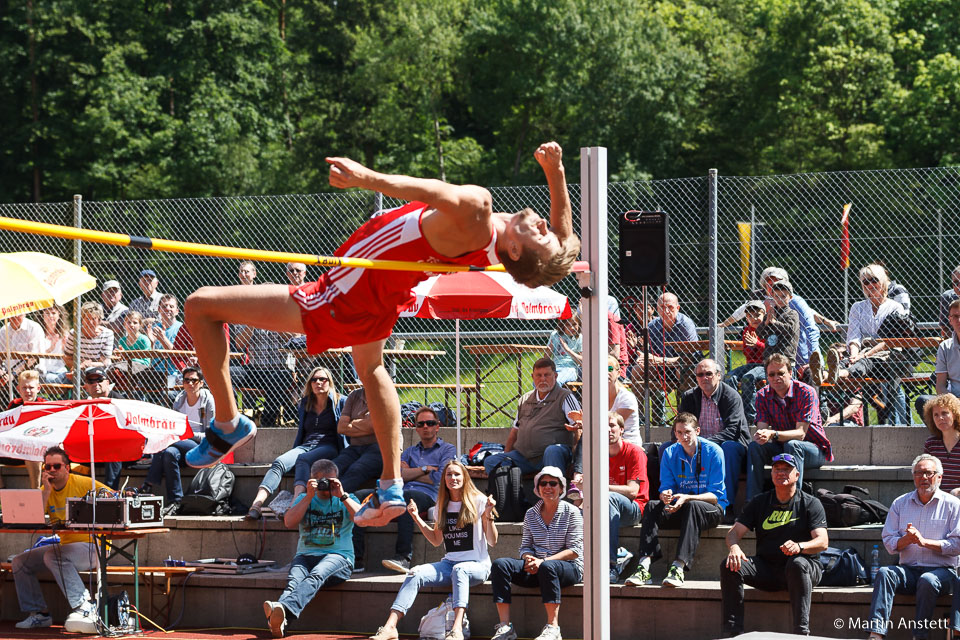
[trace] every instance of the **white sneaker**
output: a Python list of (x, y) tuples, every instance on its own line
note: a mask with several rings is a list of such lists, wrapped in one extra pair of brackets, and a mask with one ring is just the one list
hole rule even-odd
[(534, 640), (562, 640), (559, 626), (547, 624), (543, 628), (539, 636)]
[(491, 639), (492, 640), (517, 640), (517, 635), (512, 623), (507, 623), (505, 624), (498, 624), (495, 628), (495, 632)]
[(84, 604), (74, 610), (65, 620), (63, 629), (67, 632), (85, 634), (91, 634), (95, 635), (99, 633), (96, 621), (96, 613), (95, 604), (86, 601)]
[(38, 612), (33, 612), (25, 619), (15, 624), (15, 627), (19, 629), (27, 629), (49, 627), (51, 626), (53, 621), (51, 615)]
[(285, 609), (279, 602), (265, 601), (263, 604), (263, 609), (267, 619), (269, 627), (274, 638), (283, 638), (286, 624)]

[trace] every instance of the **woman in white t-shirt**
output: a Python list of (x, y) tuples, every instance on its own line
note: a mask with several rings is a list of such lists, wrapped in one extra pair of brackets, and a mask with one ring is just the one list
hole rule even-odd
[(432, 526), (421, 520), (416, 504), (411, 500), (407, 510), (427, 540), (435, 546), (445, 546), (446, 554), (440, 562), (416, 566), (407, 575), (392, 606), (386, 623), (372, 636), (372, 640), (394, 640), (398, 638), (397, 623), (411, 607), (421, 586), (452, 586), (455, 617), (452, 628), (446, 635), (446, 640), (463, 640), (462, 623), (469, 596), (469, 587), (481, 584), (490, 575), (491, 563), (487, 547), (496, 545), (498, 534), (494, 519), (496, 515), (494, 498), (486, 496), (475, 487), (465, 466), (457, 460), (451, 460), (444, 467), (436, 505), (437, 523)]

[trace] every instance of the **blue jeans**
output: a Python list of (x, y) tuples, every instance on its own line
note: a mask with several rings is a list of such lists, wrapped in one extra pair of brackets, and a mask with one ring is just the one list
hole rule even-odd
[(891, 425), (911, 425), (911, 421), (908, 412), (905, 392), (901, 383), (898, 380), (884, 383), (883, 387), (885, 400), (888, 408), (887, 417), (887, 423)]
[(564, 444), (553, 444), (546, 448), (539, 464), (532, 463), (516, 450), (498, 453), (488, 456), (484, 461), (484, 468), (488, 476), (497, 467), (504, 464), (518, 466), (523, 474), (535, 473), (546, 466), (554, 466), (565, 472), (573, 457), (571, 448)]
[(278, 456), (272, 463), (260, 484), (260, 488), (266, 488), (270, 494), (276, 491), (281, 482), (283, 475), (294, 469), (301, 456), (308, 453), (316, 454), (307, 465), (307, 475), (303, 482), (304, 487), (309, 476), (309, 466), (316, 460), (324, 458), (333, 460), (338, 454), (336, 445), (331, 443), (322, 443), (315, 447), (307, 445), (299, 445)]
[(333, 553), (322, 555), (297, 554), (294, 558), (288, 573), (288, 584), (278, 601), (294, 618), (298, 618), (302, 611), (313, 598), (322, 586), (339, 584), (350, 578), (353, 563), (346, 557)]
[(755, 398), (757, 380), (765, 379), (765, 372), (762, 364), (746, 364), (732, 370), (725, 378), (725, 382), (740, 393), (743, 403), (744, 411), (748, 424), (754, 424), (756, 420)]
[(785, 442), (775, 442), (769, 441), (762, 445), (754, 441), (750, 442), (747, 450), (748, 456), (747, 481), (747, 501), (762, 492), (764, 477), (764, 465), (772, 461), (773, 457), (781, 453), (792, 454), (800, 463), (797, 485), (798, 489), (802, 487), (804, 469), (816, 469), (822, 466), (826, 460), (824, 452), (817, 446), (809, 442), (798, 440), (789, 440)]
[(720, 443), (724, 458), (725, 480), (725, 485), (728, 504), (728, 508), (734, 508), (736, 496), (740, 475), (743, 469), (747, 452), (747, 448), (737, 440), (729, 440)]
[(405, 615), (412, 605), (420, 588), (424, 586), (452, 586), (453, 602), (454, 608), (467, 608), (469, 596), (469, 587), (482, 584), (490, 574), (491, 568), (490, 563), (467, 561), (457, 563), (444, 559), (439, 562), (417, 566), (412, 569), (405, 579), (396, 597), (391, 609)]
[[(888, 566), (880, 568), (875, 580), (870, 610), (870, 631), (886, 636), (895, 594), (916, 594), (915, 620), (920, 623), (931, 619), (938, 596), (949, 592), (957, 576), (953, 569), (944, 567), (903, 566)], [(915, 638), (927, 638), (930, 631), (919, 624), (912, 632)], [(957, 625), (957, 613), (954, 607), (951, 623)]]
[[(350, 446), (343, 450), (333, 461), (337, 465), (339, 472), (338, 477), (345, 491), (354, 492), (365, 484), (376, 479), (382, 474), (383, 463), (378, 443), (368, 445)], [(295, 485), (305, 486), (309, 477), (309, 469), (315, 459), (319, 460), (320, 456), (314, 457), (311, 452), (298, 457), (295, 474)]]
[(634, 526), (640, 522), (642, 514), (640, 505), (626, 496), (610, 490), (609, 495), (609, 517), (610, 561), (611, 565), (615, 565), (617, 561), (617, 554), (619, 546), (619, 527)]
[(179, 441), (168, 447), (164, 451), (154, 455), (145, 481), (152, 486), (158, 486), (166, 477), (166, 494), (167, 504), (182, 501), (183, 495), (180, 468), (185, 462), (185, 454), (199, 444), (191, 439)]

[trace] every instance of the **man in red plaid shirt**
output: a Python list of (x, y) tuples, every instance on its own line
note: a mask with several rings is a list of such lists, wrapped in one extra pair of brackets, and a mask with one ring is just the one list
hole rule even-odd
[(788, 453), (797, 458), (800, 475), (797, 485), (802, 486), (803, 470), (817, 468), (834, 459), (831, 445), (824, 432), (817, 393), (813, 387), (792, 378), (793, 364), (790, 358), (781, 354), (772, 354), (764, 361), (768, 384), (757, 393), (756, 401), (757, 415), (757, 430), (748, 446), (747, 493), (748, 500), (761, 493), (764, 474), (764, 465), (781, 453)]

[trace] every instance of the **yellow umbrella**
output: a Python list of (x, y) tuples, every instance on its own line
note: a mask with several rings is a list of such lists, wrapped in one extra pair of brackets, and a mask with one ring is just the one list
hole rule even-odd
[[(39, 252), (16, 252), (0, 254), (0, 282), (4, 283), (0, 290), (0, 320), (46, 308), (69, 301), (96, 287), (96, 279), (89, 275), (85, 269), (60, 258)], [(7, 340), (7, 365), (8, 371), (10, 366), (9, 327), (5, 333)], [(9, 384), (12, 396), (12, 378)]]

